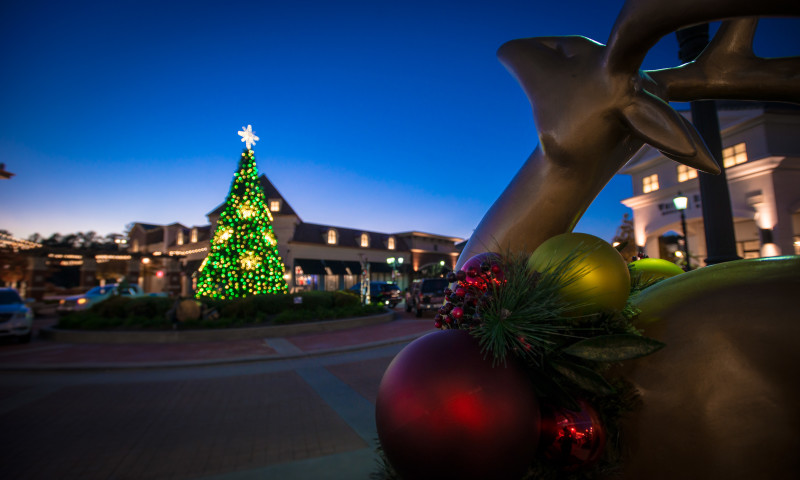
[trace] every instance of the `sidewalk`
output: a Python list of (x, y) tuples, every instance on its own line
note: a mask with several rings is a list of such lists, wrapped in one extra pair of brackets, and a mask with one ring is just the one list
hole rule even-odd
[[(3, 345), (0, 349), (0, 370), (76, 370), (122, 368), (159, 368), (260, 361), (302, 357), (365, 349), (409, 341), (434, 330), (431, 318), (418, 319), (398, 309), (394, 321), (333, 332), (303, 334), (284, 338), (238, 340), (214, 342), (143, 344), (83, 344), (38, 340), (26, 345)], [(40, 324), (35, 327), (49, 326)]]

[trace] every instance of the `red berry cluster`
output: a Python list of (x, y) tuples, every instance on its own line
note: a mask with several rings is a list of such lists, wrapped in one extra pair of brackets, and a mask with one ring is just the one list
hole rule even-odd
[(503, 283), (501, 269), (498, 265), (487, 262), (482, 262), (479, 267), (471, 266), (467, 261), (466, 270), (448, 273), (446, 278), (451, 284), (455, 283), (454, 289), (450, 288), (445, 289), (445, 303), (438, 311), (434, 318), (434, 327), (441, 329), (467, 329), (480, 322), (480, 311), (492, 298), (492, 285), (498, 286)]

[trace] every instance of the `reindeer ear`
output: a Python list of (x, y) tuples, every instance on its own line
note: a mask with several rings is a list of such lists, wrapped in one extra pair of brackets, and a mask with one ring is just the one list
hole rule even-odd
[(695, 155), (688, 157), (673, 155), (668, 152), (661, 151), (666, 156), (678, 162), (707, 173), (716, 175), (721, 172), (719, 165), (707, 147), (704, 141), (692, 124), (682, 116), (679, 116), (684, 123), (689, 133), (694, 141), (697, 148)]
[(694, 127), (666, 103), (659, 98), (647, 92), (643, 92), (636, 96), (634, 101), (622, 110), (623, 119), (631, 129), (633, 134), (660, 151), (669, 158), (709, 173), (719, 173), (719, 168)]

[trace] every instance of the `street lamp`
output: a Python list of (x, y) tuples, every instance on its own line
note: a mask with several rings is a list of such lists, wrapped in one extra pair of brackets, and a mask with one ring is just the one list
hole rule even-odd
[(393, 257), (389, 257), (386, 261), (392, 268), (392, 281), (396, 283), (396, 279), (398, 271), (398, 266), (402, 264), (404, 260), (402, 256), (397, 258)]
[(691, 269), (690, 262), (690, 258), (688, 248), (688, 244), (685, 214), (684, 212), (688, 205), (688, 198), (679, 191), (677, 196), (673, 198), (673, 203), (676, 209), (680, 212), (682, 232), (684, 241), (683, 248), (686, 263), (685, 270), (687, 271)]

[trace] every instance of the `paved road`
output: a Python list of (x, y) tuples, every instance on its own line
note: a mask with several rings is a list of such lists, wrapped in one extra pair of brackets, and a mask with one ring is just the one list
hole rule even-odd
[[(0, 373), (0, 458), (4, 478), (15, 479), (294, 479), (365, 479), (376, 469), (374, 405), (382, 372), (405, 343), (393, 343), (360, 350), (354, 338), (373, 340), (378, 333), (367, 328), (327, 338), (314, 334), (291, 339), (271, 339), (273, 352), (263, 360), (182, 368), (7, 371)], [(0, 345), (0, 368), (23, 358), (37, 358), (48, 347), (60, 347), (40, 340), (26, 346)], [(383, 327), (396, 332), (409, 330), (413, 322), (420, 333), (430, 328), (431, 320), (418, 321), (398, 311), (400, 319)], [(348, 342), (355, 348), (349, 351), (319, 349)], [(316, 347), (314, 355), (280, 355), (287, 351), (311, 352)]]

